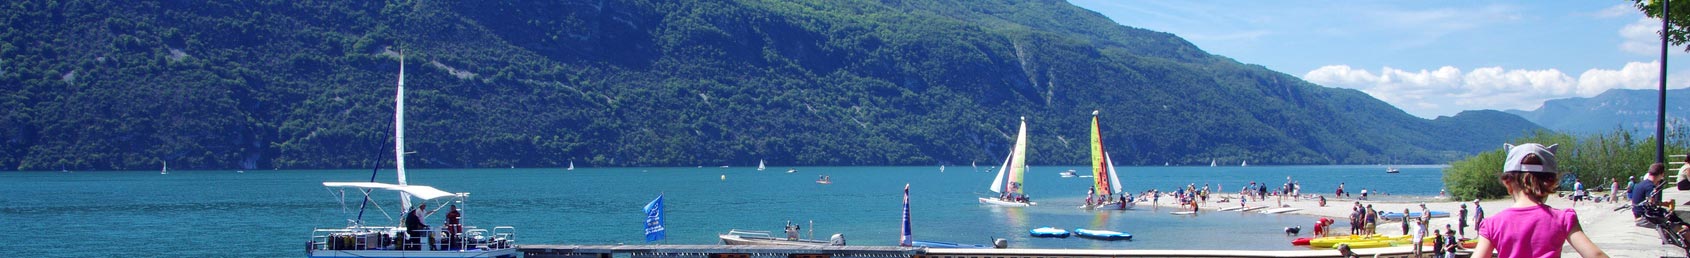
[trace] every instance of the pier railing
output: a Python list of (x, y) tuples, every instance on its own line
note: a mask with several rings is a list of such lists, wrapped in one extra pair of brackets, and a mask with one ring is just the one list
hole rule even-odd
[[(1104, 250), (1082, 249), (937, 249), (889, 246), (824, 246), (820, 247), (723, 245), (522, 245), (518, 249), (526, 258), (859, 258), (1091, 258), (1114, 257), (1247, 257), (1298, 258), (1346, 257), (1335, 250), (1256, 251), (1252, 250)], [(1355, 249), (1356, 257), (1410, 257), (1410, 247)], [(1425, 248), (1426, 253), (1430, 253), (1430, 248)]]

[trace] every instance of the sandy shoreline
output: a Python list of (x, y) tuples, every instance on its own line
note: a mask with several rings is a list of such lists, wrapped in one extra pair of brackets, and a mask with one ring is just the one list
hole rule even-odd
[[(1580, 202), (1575, 208), (1572, 201), (1565, 198), (1551, 197), (1548, 203), (1551, 207), (1562, 208), (1573, 207), (1578, 214), (1583, 228), (1597, 246), (1612, 257), (1644, 257), (1685, 256), (1684, 251), (1673, 246), (1661, 244), (1660, 236), (1651, 228), (1633, 226), (1633, 219), (1629, 210), (1614, 211), (1621, 203), (1606, 202), (1602, 203)], [(1336, 234), (1348, 234), (1348, 218), (1350, 210), (1357, 200), (1348, 198), (1336, 199), (1328, 196), (1326, 207), (1320, 207), (1317, 200), (1285, 198), (1284, 202), (1276, 202), (1277, 197), (1269, 197), (1264, 201), (1249, 201), (1248, 206), (1266, 206), (1270, 209), (1278, 204), (1302, 210), (1285, 213), (1333, 218), (1337, 222), (1331, 228)], [(1458, 227), (1457, 218), (1460, 205), (1464, 203), (1469, 206), (1469, 226), (1464, 237), (1471, 238), (1477, 235), (1471, 220), (1475, 211), (1470, 200), (1458, 201), (1441, 198), (1430, 198), (1423, 202), (1398, 200), (1374, 201), (1359, 201), (1364, 205), (1371, 205), (1381, 212), (1400, 212), (1406, 208), (1414, 212), (1420, 211), (1419, 204), (1424, 203), (1430, 210), (1449, 212), (1451, 217), (1432, 219), (1432, 229), (1443, 229), (1445, 224)], [(1239, 206), (1238, 195), (1234, 194), (1211, 195), (1209, 201), (1200, 205), (1201, 212), (1239, 212), (1235, 211), (1218, 211), (1216, 209)], [(1492, 199), (1480, 201), (1489, 216), (1513, 205), (1512, 199)], [(1381, 234), (1394, 235), (1402, 233), (1400, 221), (1381, 221), (1376, 230)], [(1676, 199), (1680, 204), (1690, 199), (1690, 192), (1668, 189), (1663, 194), (1665, 199)], [(1165, 196), (1155, 206), (1169, 209), (1190, 207), (1177, 207), (1176, 199)], [(1301, 225), (1303, 237), (1312, 235), (1314, 220)], [(1569, 245), (1564, 245), (1563, 257), (1580, 257)], [(1230, 198), (1229, 202), (1217, 203), (1221, 196)], [(1138, 205), (1149, 205), (1150, 201), (1141, 201)], [(1276, 227), (1284, 227), (1293, 225), (1272, 225)], [(1686, 210), (1682, 205), (1678, 210)]]

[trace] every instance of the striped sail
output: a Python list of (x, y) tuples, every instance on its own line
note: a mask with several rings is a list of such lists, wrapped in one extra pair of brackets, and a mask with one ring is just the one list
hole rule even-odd
[(1093, 188), (1101, 195), (1109, 195), (1121, 192), (1119, 180), (1116, 175), (1116, 171), (1109, 156), (1102, 143), (1101, 136), (1101, 132), (1097, 116), (1099, 112), (1094, 111), (1092, 122), (1090, 129), (1090, 147), (1092, 168), (1094, 183)]
[(1001, 193), (1010, 193), (1019, 194), (1023, 193), (1023, 188), (1014, 186), (1021, 185), (1025, 170), (1025, 161), (1026, 135), (1027, 137), (1025, 118), (1022, 116), (1017, 136), (1016, 142), (1009, 155), (995, 177), (991, 186), (991, 191)]
[(1012, 192), (1016, 194), (1022, 194), (1024, 189), (1023, 181), (1023, 177), (1025, 173), (1026, 165), (1025, 158), (1026, 148), (1027, 129), (1024, 116), (1022, 117), (1015, 145), (1011, 157), (1008, 182)]

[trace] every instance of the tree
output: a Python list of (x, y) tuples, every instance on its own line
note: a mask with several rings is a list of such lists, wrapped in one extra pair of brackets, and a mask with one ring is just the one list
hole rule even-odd
[[(1690, 23), (1690, 1), (1685, 2), (1676, 2), (1668, 3), (1671, 9), (1668, 29), (1669, 43), (1673, 45), (1684, 46), (1686, 41), (1690, 41), (1690, 30), (1683, 26)], [(1635, 6), (1640, 10), (1644, 12), (1647, 17), (1660, 19), (1661, 15), (1661, 1), (1653, 0), (1633, 0)], [(1686, 46), (1685, 52), (1690, 52), (1690, 46)]]

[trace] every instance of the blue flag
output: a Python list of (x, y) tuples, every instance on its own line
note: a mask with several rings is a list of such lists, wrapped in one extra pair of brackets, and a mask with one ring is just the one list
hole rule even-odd
[(661, 195), (654, 200), (646, 205), (643, 209), (647, 217), (644, 230), (647, 243), (665, 238), (662, 215), (663, 211), (663, 198)]

